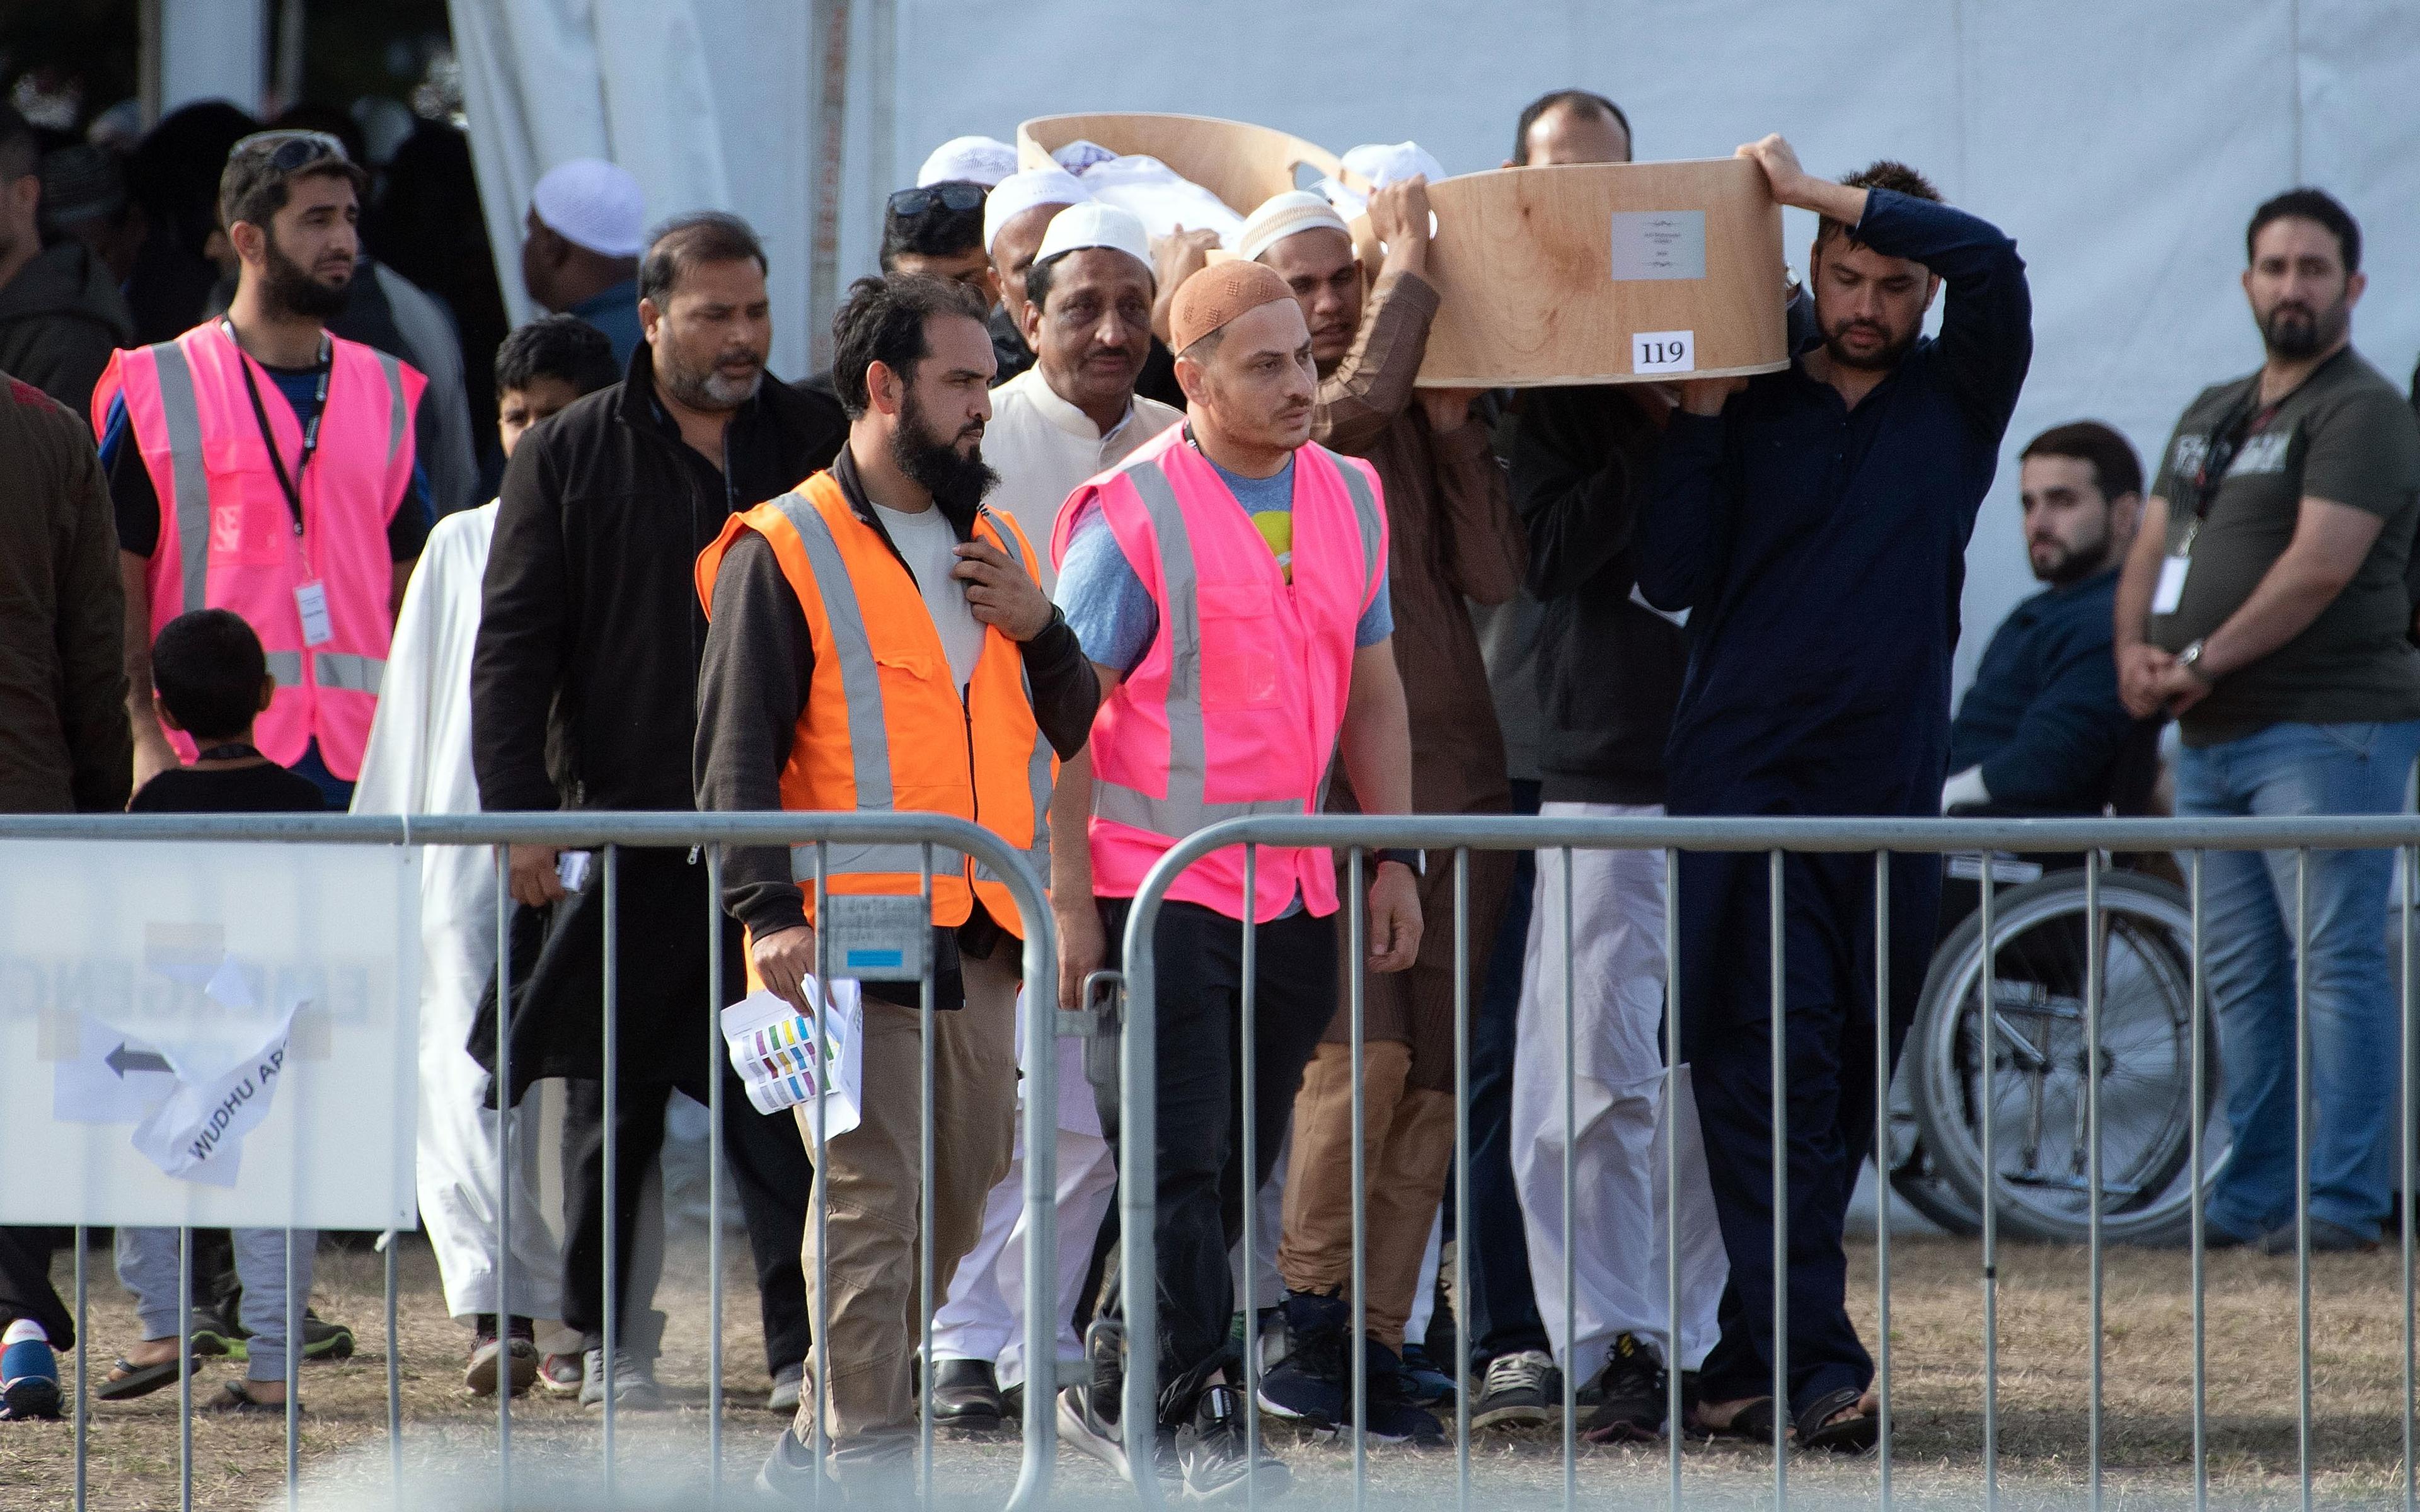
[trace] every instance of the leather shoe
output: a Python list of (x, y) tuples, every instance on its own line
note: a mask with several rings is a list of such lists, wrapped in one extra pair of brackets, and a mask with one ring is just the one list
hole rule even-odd
[(1003, 1424), (1003, 1409), (993, 1363), (982, 1360), (943, 1358), (935, 1365), (931, 1403), (935, 1427), (961, 1433), (985, 1433), (1000, 1431)]

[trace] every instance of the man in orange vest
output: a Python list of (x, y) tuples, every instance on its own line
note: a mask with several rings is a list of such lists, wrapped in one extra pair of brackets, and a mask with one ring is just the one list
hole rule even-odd
[[(836, 393), (850, 417), (849, 440), (831, 466), (785, 495), (734, 517), (697, 564), (697, 586), (711, 621), (702, 661), (695, 768), (699, 809), (938, 812), (980, 822), (1048, 876), (1048, 810), (1057, 760), (1082, 748), (1099, 689), (1077, 639), (1037, 585), (1038, 559), (1014, 521), (981, 505), (996, 478), (979, 453), (995, 364), (982, 296), (947, 281), (903, 276), (858, 283), (837, 319)], [(920, 983), (865, 982), (860, 1123), (824, 1143), (814, 1200), (829, 1204), (827, 1270), (820, 1271), (812, 1224), (802, 1260), (812, 1287), (823, 1278), (828, 1321), (810, 1367), (824, 1385), (829, 1476), (851, 1490), (898, 1484), (916, 1439), (910, 1363), (919, 1319)], [(985, 1198), (1011, 1160), (1016, 1071), (1014, 1013), (1026, 922), (1006, 885), (969, 857), (934, 851), (929, 966), (936, 1004), (933, 1295), (938, 1299), (980, 1232)], [(816, 847), (732, 848), (723, 869), (724, 905), (748, 930), (750, 979), (813, 1014), (806, 980), (815, 969)], [(832, 845), (820, 861), (826, 895), (919, 895), (925, 852), (916, 844)], [(758, 1476), (768, 1493), (805, 1499), (816, 1476), (813, 1387)], [(801, 1135), (814, 1146), (813, 1106), (800, 1106)]]
[(149, 703), (149, 647), (159, 628), (189, 610), (224, 607), (242, 616), (261, 640), (277, 690), (255, 729), (260, 753), (314, 779), (334, 809), (346, 808), (362, 760), (401, 594), (432, 522), (427, 484), (414, 458), (424, 378), (388, 354), (330, 334), (326, 324), (345, 308), (359, 250), (359, 197), (367, 178), (334, 136), (279, 130), (245, 136), (230, 152), (218, 191), (221, 220), (240, 265), (229, 311), (168, 342), (115, 354), (95, 391), (92, 408), (116, 513), (127, 608), (126, 647), (136, 786), (192, 753), (189, 742), (163, 730)]
[[(1319, 382), (1309, 325), (1286, 281), (1259, 263), (1227, 262), (1195, 272), (1178, 292), (1170, 321), (1188, 417), (1070, 497), (1053, 532), (1059, 597), (1102, 682), (1102, 703), (1087, 755), (1069, 763), (1053, 814), (1053, 905), (1060, 928), (1063, 1006), (1104, 958), (1151, 866), (1183, 837), (1232, 816), (1313, 813), (1337, 754), (1366, 813), (1404, 813), (1411, 808), (1411, 755), (1405, 695), (1392, 654), (1385, 504), (1373, 469), (1310, 441)], [(1248, 1457), (1237, 1351), (1230, 1343), (1230, 1246), (1239, 1235), (1244, 1195), (1266, 1181), (1305, 1067), (1336, 1009), (1339, 870), (1326, 848), (1261, 846), (1253, 874), (1255, 1039), (1240, 1041), (1246, 871), (1242, 847), (1213, 853), (1172, 884), (1156, 929), (1156, 1254), (1159, 1301), (1158, 1474), (1197, 1501), (1277, 1493), (1290, 1482), (1281, 1462)], [(1094, 1380), (1063, 1391), (1058, 1419), (1067, 1439), (1131, 1478), (1119, 1420), (1124, 1331), (1112, 1307), (1087, 1339)], [(1400, 972), (1416, 960), (1422, 932), (1415, 852), (1388, 850), (1369, 856), (1367, 967)], [(1243, 1171), (1238, 1127), (1252, 1118), (1259, 1170)], [(1256, 1104), (1241, 1106), (1241, 1059), (1249, 1050)]]

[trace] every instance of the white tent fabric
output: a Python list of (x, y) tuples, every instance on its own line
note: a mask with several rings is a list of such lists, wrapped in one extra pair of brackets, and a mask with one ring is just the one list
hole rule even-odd
[[(2088, 415), (2118, 424), (2153, 464), (2177, 414), (2201, 386), (2251, 369), (2259, 352), (2238, 286), (2243, 222), (2259, 199), (2300, 179), (2331, 189), (2363, 220), (2371, 288), (2354, 321), (2358, 347), (2399, 379), (2420, 347), (2420, 116), (2408, 107), (2420, 51), (2409, 0), (1885, 0), (1808, 9), (1728, 0), (1678, 8), (1637, 0), (1523, 0), (1482, 20), (1446, 0), (1329, 0), (1308, 45), (1295, 0), (1221, 0), (1216, 27), (1126, 0), (1031, 0), (1012, 24), (984, 24), (950, 0), (861, 0), (854, 8), (839, 185), (841, 280), (872, 270), (889, 170), (956, 134), (1011, 136), (1026, 116), (1095, 109), (1194, 112), (1281, 128), (1330, 147), (1415, 138), (1456, 174), (1495, 167), (1507, 156), (1518, 107), (1551, 86), (1589, 86), (1625, 105), (1642, 159), (1716, 156), (1768, 130), (1785, 132), (1817, 172), (1838, 173), (1888, 155), (1924, 169), (1950, 198), (2005, 225), (2029, 259), (2038, 355), (1969, 557), (1962, 683), (1996, 622), (2031, 589), (2015, 513), (2016, 452), (2042, 427)], [(773, 238), (781, 352), (802, 325), (811, 162), (809, 30), (847, 0), (788, 7), (758, 0), (452, 0), (489, 224), (508, 261), (535, 173), (580, 151), (613, 156), (640, 174), (654, 210), (727, 202)], [(1786, 241), (1802, 263), (1812, 221), (1792, 212)], [(1082, 69), (1066, 67), (1070, 38), (1104, 43)]]
[(577, 157), (608, 158), (630, 171), (643, 187), (651, 222), (695, 208), (729, 209), (748, 218), (767, 245), (775, 320), (772, 369), (789, 378), (806, 372), (805, 295), (808, 272), (808, 157), (813, 138), (808, 74), (810, 8), (787, 0), (450, 0), (449, 6), (485, 218), (515, 323), (536, 314), (520, 284), (519, 254), (531, 191), (549, 167)]

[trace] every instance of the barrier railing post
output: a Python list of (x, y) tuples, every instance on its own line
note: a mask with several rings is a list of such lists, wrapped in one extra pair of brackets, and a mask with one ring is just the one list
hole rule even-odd
[(1456, 1505), (1459, 1512), (1468, 1512), (1470, 1492), (1468, 1379), (1470, 1359), (1468, 1252), (1471, 1237), (1469, 1208), (1470, 990), (1469, 848), (1458, 847), (1454, 850), (1453, 903), (1454, 956), (1454, 1095), (1453, 1203), (1455, 1244), (1452, 1293), (1455, 1304), (1454, 1435), (1456, 1459)]
[(2204, 1144), (2208, 1113), (2206, 984), (2204, 979), (2204, 852), (2196, 848), (2189, 854), (2190, 952), (2190, 1082), (2189, 1156), (2191, 1190), (2189, 1207), (2189, 1259), (2192, 1337), (2192, 1410), (2194, 1512), (2208, 1512), (2205, 1203), (2206, 1184)]
[(1120, 1153), (1121, 1281), (1126, 1352), (1120, 1421), (1138, 1501), (1146, 1510), (1161, 1505), (1156, 1456), (1159, 1357), (1157, 1327), (1156, 1215), (1156, 935), (1159, 896), (1148, 879), (1132, 903), (1125, 953), (1126, 1002), (1120, 1048)]
[(178, 1467), (180, 1512), (192, 1512), (194, 1496), (193, 1420), (194, 1415), (192, 1328), (193, 1324), (192, 1227), (179, 1226), (178, 1236), (178, 1412), (179, 1419)]
[[(935, 979), (938, 963), (928, 949), (919, 991), (919, 1200), (918, 1204), (919, 1347), (918, 1458), (921, 1504), (929, 1511), (934, 1497), (934, 1380), (933, 1328), (935, 1306), (934, 1184), (936, 1168), (936, 1064)], [(920, 846), (920, 917), (932, 918), (933, 849), (929, 841)]]
[(1876, 851), (1874, 893), (1876, 972), (1875, 1003), (1875, 1174), (1877, 1286), (1877, 1411), (1878, 1491), (1881, 1512), (1890, 1512), (1892, 1502), (1891, 1376), (1892, 1335), (1890, 1294), (1891, 1149), (1889, 1132), (1893, 1068), (1890, 1052), (1892, 1015), (1890, 994), (1890, 852)]
[(602, 851), (602, 1261), (601, 1349), (603, 1493), (609, 1508), (616, 1498), (615, 1449), (620, 1268), (618, 1165), (618, 955), (619, 848), (609, 844)]
[[(398, 1231), (389, 1228), (384, 1235), (384, 1302), (386, 1399), (391, 1490), (400, 1489), (403, 1472), (399, 1325)], [(509, 1357), (500, 1363), (509, 1371)]]
[[(814, 1172), (810, 1222), (814, 1235), (815, 1272), (809, 1281), (813, 1288), (814, 1319), (811, 1354), (814, 1367), (806, 1373), (812, 1404), (811, 1458), (815, 1470), (810, 1478), (811, 1504), (820, 1512), (829, 1480), (828, 1456), (827, 1396), (831, 1352), (830, 1341), (827, 1122), (828, 1073), (817, 1074), (810, 1117)], [(814, 940), (818, 1015), (831, 1004), (828, 871), (828, 842), (818, 839), (814, 847)], [(830, 1043), (817, 1022), (818, 1042)]]
[(725, 935), (721, 881), (723, 858), (721, 846), (706, 846), (708, 1005), (706, 1017), (708, 1144), (707, 1262), (708, 1277), (708, 1508), (720, 1508), (722, 1497), (723, 1324), (724, 1304), (722, 1190), (724, 1153), (724, 1057), (720, 1017), (726, 987), (723, 956)]
[(1679, 939), (1679, 851), (1668, 848), (1663, 852), (1664, 872), (1663, 946), (1666, 968), (1664, 1115), (1666, 1202), (1663, 1216), (1666, 1245), (1666, 1432), (1668, 1461), (1668, 1512), (1682, 1512), (1682, 1447), (1685, 1430), (1683, 1385), (1687, 1363), (1681, 1302), (1680, 1214), (1681, 1165), (1679, 1155), (1683, 1135), (1678, 1090), (1683, 1056)]
[(1773, 1269), (1773, 1345), (1774, 1504), (1776, 1512), (1787, 1507), (1788, 1487), (1787, 1433), (1792, 1417), (1789, 1386), (1787, 1097), (1786, 891), (1785, 853), (1777, 848), (1770, 851), (1768, 867), (1770, 1029), (1769, 1068), (1771, 1112), (1771, 1262)]
[(1562, 1492), (1564, 1512), (1572, 1512), (1576, 1501), (1576, 1426), (1575, 1211), (1575, 1197), (1576, 1046), (1574, 920), (1575, 915), (1574, 849), (1566, 844), (1558, 851), (1561, 866), (1561, 907), (1559, 931), (1561, 970), (1562, 1034), (1560, 1211), (1561, 1225), (1559, 1263), (1562, 1308), (1561, 1420)]
[[(1259, 1400), (1260, 1346), (1257, 1300), (1260, 1192), (1257, 1126), (1258, 1094), (1256, 1058), (1257, 1013), (1257, 845), (1247, 844), (1244, 850), (1244, 879), (1241, 895), (1242, 933), (1240, 962), (1239, 1041), (1240, 1139), (1244, 1199), (1241, 1205), (1241, 1249), (1245, 1285), (1239, 1305), (1244, 1323), (1245, 1424), (1248, 1465), (1257, 1464), (1260, 1447)], [(1258, 1512), (1258, 1475), (1246, 1475), (1247, 1512)]]
[(1994, 914), (1996, 874), (1992, 849), (1980, 851), (1981, 976), (1978, 987), (1981, 1149), (1981, 1266), (1983, 1289), (1984, 1372), (1983, 1448), (1986, 1512), (1998, 1512), (1997, 1379), (1997, 1211), (2001, 1179), (1996, 1163), (1996, 1078), (1997, 1039), (1996, 936)]
[(2420, 906), (2420, 849), (2401, 846), (2396, 854), (2404, 874), (2403, 908), (2399, 920), (2401, 980), (2398, 1046), (2399, 1144), (2398, 1277), (2402, 1309), (2402, 1331), (2400, 1368), (2403, 1491), (2405, 1512), (2420, 1507), (2420, 1466), (2415, 1459), (2415, 1388), (2414, 1201), (2420, 1191), (2420, 1172), (2415, 1172), (2415, 1144), (2420, 1142), (2420, 1099), (2415, 1099), (2415, 991), (2420, 988), (2420, 961), (2416, 961), (2413, 914)]
[[(1346, 905), (1348, 920), (1345, 974), (1348, 984), (1349, 1093), (1352, 1135), (1350, 1149), (1350, 1242), (1351, 1322), (1348, 1345), (1352, 1441), (1352, 1505), (1358, 1512), (1366, 1505), (1367, 1444), (1366, 1180), (1364, 1054), (1365, 1036), (1367, 935), (1364, 852), (1356, 846), (1349, 853)], [(1258, 1200), (1248, 1180), (1248, 1200)]]
[(87, 1364), (90, 1355), (87, 1273), (89, 1237), (87, 1227), (81, 1224), (74, 1227), (74, 1267), (76, 1386), (73, 1412), (73, 1494), (76, 1512), (85, 1512), (88, 1490), (89, 1375)]
[(2090, 1335), (2088, 1438), (2089, 1506), (2099, 1512), (2102, 1503), (2102, 1412), (2105, 1363), (2102, 1228), (2102, 1180), (2101, 1129), (2102, 1031), (2102, 958), (2099, 851), (2086, 852), (2086, 996), (2085, 1005), (2086, 1078), (2085, 1112), (2087, 1201), (2087, 1283)]
[[(496, 980), (495, 1070), (499, 1208), (495, 1270), (498, 1278), (497, 1305), (500, 1331), (509, 1332), (513, 1179), (512, 1130), (515, 1122), (510, 1045), (510, 1031), (513, 970), (510, 924), (512, 904), (508, 846), (501, 844), (494, 848), (496, 881)], [(505, 1508), (513, 1505), (511, 1461), (511, 1393), (507, 1390), (497, 1393), (499, 1505)]]
[(2294, 896), (2295, 1018), (2295, 1231), (2297, 1304), (2297, 1430), (2301, 1512), (2311, 1512), (2313, 1499), (2310, 1237), (2310, 1119), (2312, 1042), (2309, 1006), (2309, 847), (2296, 850)]

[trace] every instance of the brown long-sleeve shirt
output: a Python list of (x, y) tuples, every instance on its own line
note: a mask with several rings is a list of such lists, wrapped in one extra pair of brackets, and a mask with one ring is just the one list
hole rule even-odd
[(1499, 605), (1515, 595), (1527, 569), (1527, 539), (1512, 511), (1504, 472), (1477, 413), (1452, 433), (1436, 434), (1412, 398), (1438, 295), (1416, 274), (1393, 273), (1377, 280), (1353, 348), (1319, 387), (1312, 439), (1339, 452), (1364, 457), (1375, 466), (1384, 491), (1390, 532), (1389, 586), (1395, 627), (1393, 644), (1410, 708), (1414, 808), (1422, 812), (1501, 811), (1509, 800), (1505, 751), (1466, 601)]

